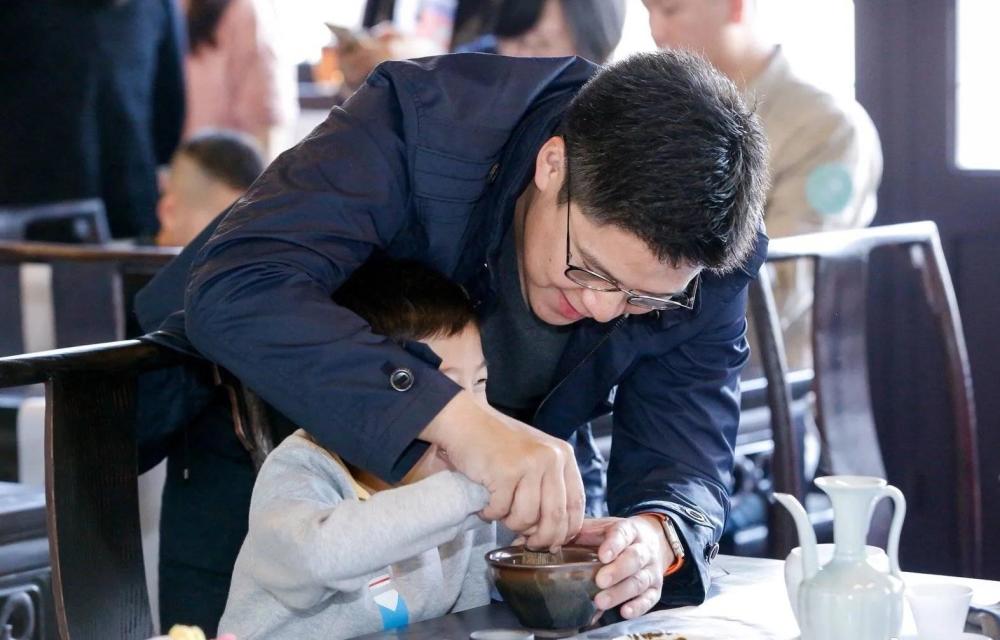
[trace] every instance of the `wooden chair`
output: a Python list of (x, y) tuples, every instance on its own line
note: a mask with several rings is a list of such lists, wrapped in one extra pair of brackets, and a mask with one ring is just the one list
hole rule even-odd
[[(804, 502), (805, 486), (803, 475), (802, 458), (792, 414), (792, 394), (780, 324), (768, 268), (760, 269), (757, 279), (750, 286), (747, 312), (753, 319), (764, 377), (763, 387), (769, 412), (770, 436), (773, 447), (770, 466), (774, 490), (794, 495)], [(774, 557), (782, 558), (797, 545), (797, 534), (794, 527), (789, 527), (784, 519), (778, 517), (778, 511), (773, 507), (768, 510), (767, 524), (768, 538), (767, 542), (768, 554)]]
[(16, 206), (0, 205), (0, 239), (23, 241), (36, 241), (78, 243), (105, 243), (111, 241), (111, 236), (103, 201), (97, 198), (32, 205)]
[(6, 241), (0, 240), (0, 289), (5, 295), (0, 311), (0, 353), (6, 355), (26, 352), (21, 323), (21, 266), (29, 264), (42, 264), (51, 266), (52, 313), (55, 323), (54, 347), (62, 347), (97, 343), (123, 339), (126, 335), (130, 301), (129, 292), (149, 279), (180, 252), (178, 248), (131, 247), (121, 248), (112, 246)]
[(136, 418), (136, 377), (143, 372), (177, 365), (201, 366), (178, 353), (144, 341), (134, 340), (0, 358), (0, 388), (41, 383), (45, 385), (47, 400), (45, 446), (46, 472), (46, 516), (52, 572), (52, 588), (58, 634), (63, 640), (142, 639), (152, 636), (153, 626), (146, 588), (141, 542), (137, 485)]
[[(929, 221), (856, 230), (832, 232), (771, 240), (768, 262), (808, 258), (814, 262), (814, 298), (812, 321), (817, 417), (829, 473), (887, 476), (873, 412), (868, 373), (868, 346), (866, 340), (868, 267), (873, 250), (885, 248), (909, 251), (911, 265), (921, 274), (925, 299), (934, 318), (945, 360), (945, 375), (952, 408), (951, 435), (955, 450), (955, 519), (953, 527), (959, 548), (960, 571), (964, 576), (980, 575), (982, 548), (982, 508), (973, 395), (967, 351), (953, 287), (935, 223)], [(779, 334), (774, 323), (758, 322), (775, 434), (774, 489), (803, 497), (804, 488), (790, 419), (786, 370)], [(751, 309), (761, 317), (774, 317), (766, 276), (751, 289)], [(772, 517), (772, 531), (781, 548), (773, 547), (777, 555), (787, 551), (795, 539), (789, 519)]]

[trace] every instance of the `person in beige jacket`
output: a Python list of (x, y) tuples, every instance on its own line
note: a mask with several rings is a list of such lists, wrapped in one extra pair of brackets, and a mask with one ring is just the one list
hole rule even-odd
[[(749, 104), (755, 104), (768, 140), (771, 183), (766, 202), (765, 217), (768, 235), (775, 238), (821, 231), (864, 227), (871, 223), (876, 209), (876, 194), (882, 172), (882, 153), (877, 131), (865, 110), (854, 99), (837, 97), (797, 76), (780, 48), (763, 38), (755, 21), (754, 0), (642, 0), (649, 11), (651, 33), (658, 47), (682, 49), (701, 54), (739, 86)], [(812, 300), (811, 270), (807, 264), (788, 264), (777, 270), (775, 291), (791, 370), (811, 367), (808, 318)], [(752, 377), (753, 361), (743, 375)]]

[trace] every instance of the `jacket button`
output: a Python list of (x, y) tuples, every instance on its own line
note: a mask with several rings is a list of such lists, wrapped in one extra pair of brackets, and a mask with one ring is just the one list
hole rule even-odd
[(414, 376), (411, 370), (404, 368), (399, 368), (392, 372), (389, 378), (390, 386), (397, 391), (404, 392), (412, 388), (414, 381)]
[(710, 564), (716, 558), (719, 552), (719, 544), (715, 543), (705, 547), (705, 558)]

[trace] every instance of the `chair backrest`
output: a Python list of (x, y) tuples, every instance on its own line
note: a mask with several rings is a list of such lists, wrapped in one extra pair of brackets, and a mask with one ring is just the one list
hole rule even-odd
[(110, 242), (111, 238), (105, 207), (102, 200), (95, 198), (31, 205), (13, 206), (5, 205), (0, 208), (0, 239), (22, 241), (38, 241), (72, 243), (101, 243)]
[[(753, 320), (764, 378), (774, 452), (771, 461), (771, 471), (773, 486), (776, 491), (792, 494), (802, 500), (804, 492), (802, 457), (792, 416), (792, 395), (780, 324), (768, 269), (764, 267), (758, 273), (757, 279), (751, 284), (748, 303), (748, 314)], [(797, 534), (794, 528), (788, 526), (777, 510), (773, 508), (768, 511), (768, 552), (774, 557), (783, 557), (797, 545)]]
[(59, 637), (64, 640), (143, 639), (152, 636), (153, 627), (146, 587), (141, 542), (137, 480), (136, 421), (136, 379), (139, 373), (186, 363), (183, 355), (147, 342), (127, 341), (0, 358), (0, 388), (45, 383), (47, 400), (45, 438), (47, 527), (52, 568), (52, 586)]
[(101, 245), (74, 245), (51, 243), (0, 241), (0, 290), (5, 293), (0, 309), (0, 354), (5, 355), (21, 353), (30, 349), (24, 339), (22, 307), (28, 297), (22, 287), (22, 266), (40, 264), (50, 266), (51, 314), (54, 326), (53, 347), (66, 347), (125, 339), (131, 301), (129, 296), (137, 281), (151, 278), (164, 265), (179, 253), (179, 249), (147, 247), (125, 248)]
[[(804, 258), (814, 261), (814, 297), (812, 321), (817, 418), (830, 474), (887, 475), (873, 413), (868, 374), (868, 345), (866, 340), (868, 267), (873, 250), (890, 248), (908, 250), (913, 267), (921, 274), (925, 298), (935, 321), (945, 360), (945, 372), (952, 411), (951, 434), (955, 452), (955, 533), (960, 550), (959, 558), (963, 575), (975, 576), (980, 574), (982, 547), (982, 524), (975, 413), (970, 368), (958, 307), (936, 226), (931, 221), (815, 234), (771, 240), (768, 263)], [(776, 389), (771, 397), (775, 431), (789, 431), (775, 434), (775, 490), (802, 496), (802, 476), (797, 474), (799, 455), (787, 416), (784, 358), (773, 334), (762, 355), (769, 381), (774, 378)], [(751, 295), (754, 313), (767, 304), (766, 282), (757, 282)], [(781, 539), (795, 539), (789, 530), (775, 533)], [(779, 527), (790, 528), (789, 519), (780, 519)]]

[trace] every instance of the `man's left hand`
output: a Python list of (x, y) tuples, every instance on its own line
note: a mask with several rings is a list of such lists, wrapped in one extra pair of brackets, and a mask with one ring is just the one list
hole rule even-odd
[(598, 556), (604, 565), (597, 574), (596, 581), (601, 590), (594, 599), (597, 607), (602, 610), (608, 610), (621, 605), (620, 613), (625, 620), (635, 618), (647, 612), (660, 600), (664, 570), (674, 561), (674, 555), (667, 543), (662, 527), (655, 517), (639, 515), (628, 518), (605, 518), (584, 520), (579, 536), (572, 543), (598, 548)]

